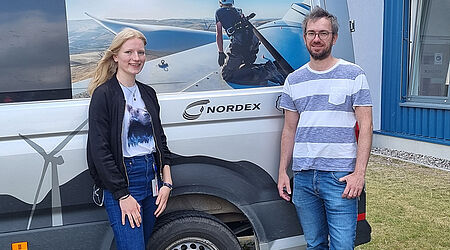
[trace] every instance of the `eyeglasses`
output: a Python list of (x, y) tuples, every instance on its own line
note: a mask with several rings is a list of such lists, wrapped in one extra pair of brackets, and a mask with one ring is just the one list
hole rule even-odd
[(332, 32), (326, 31), (322, 31), (316, 32), (312, 31), (308, 31), (307, 33), (306, 31), (306, 36), (307, 40), (311, 40), (315, 39), (316, 35), (318, 35), (319, 39), (323, 40), (327, 39)]

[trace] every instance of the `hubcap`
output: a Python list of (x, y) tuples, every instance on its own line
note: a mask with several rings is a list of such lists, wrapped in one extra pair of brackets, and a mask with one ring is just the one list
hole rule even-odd
[(188, 237), (178, 240), (167, 247), (166, 250), (189, 250), (193, 249), (198, 250), (218, 250), (220, 249), (213, 244), (213, 243), (208, 240), (203, 238), (193, 237)]

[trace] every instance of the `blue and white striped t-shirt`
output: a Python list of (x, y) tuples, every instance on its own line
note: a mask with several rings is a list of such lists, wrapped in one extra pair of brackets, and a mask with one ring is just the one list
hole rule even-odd
[(285, 83), (280, 104), (282, 108), (292, 111), (297, 111), (300, 115), (297, 127), (293, 152), (293, 171), (313, 169), (328, 171), (353, 171), (355, 166), (357, 146), (354, 128), (356, 123), (356, 119), (354, 111), (354, 106), (372, 106), (371, 98), (365, 73), (359, 66), (341, 59), (333, 67), (325, 71), (314, 71), (306, 64), (288, 76)]

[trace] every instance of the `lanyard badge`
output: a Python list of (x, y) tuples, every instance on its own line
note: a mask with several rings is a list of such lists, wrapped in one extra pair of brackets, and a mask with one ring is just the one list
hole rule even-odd
[(158, 175), (157, 168), (155, 163), (153, 163), (154, 177), (154, 179), (152, 179), (152, 191), (153, 197), (154, 197), (158, 196), (159, 192), (158, 179)]

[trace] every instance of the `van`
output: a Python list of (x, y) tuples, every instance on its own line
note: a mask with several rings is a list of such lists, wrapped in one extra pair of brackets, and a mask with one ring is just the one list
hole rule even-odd
[[(86, 157), (89, 97), (86, 92), (90, 72), (115, 33), (128, 26), (142, 31), (148, 39), (148, 60), (138, 80), (153, 87), (157, 92), (162, 112), (161, 117), (170, 149), (175, 154), (172, 169), (174, 186), (166, 211), (157, 221), (148, 249), (240, 249), (235, 238), (249, 237), (257, 250), (304, 249), (306, 244), (293, 204), (280, 199), (276, 186), (280, 151), (280, 140), (284, 117), (279, 105), (282, 86), (269, 81), (250, 84), (222, 80), (217, 60), (213, 15), (218, 6), (216, 1), (212, 4), (201, 1), (147, 1), (144, 7), (131, 2), (120, 6), (110, 6), (108, 1), (83, 1), (46, 0), (38, 1), (16, 0), (1, 4), (0, 17), (0, 249), (115, 249), (114, 237), (104, 208), (97, 205), (93, 199), (98, 195), (88, 171)], [(251, 20), (261, 42), (256, 64), (271, 61), (282, 71), (282, 60), (295, 70), (310, 59), (302, 40), (301, 22), (312, 6), (318, 4), (337, 15), (341, 24), (339, 39), (333, 51), (335, 56), (354, 62), (346, 1), (305, 1), (298, 3), (282, 0), (255, 4), (251, 1), (240, 1), (244, 12), (260, 12)], [(371, 230), (365, 218), (365, 191), (359, 201), (356, 244), (369, 243)], [(230, 39), (225, 36), (225, 47)]]

